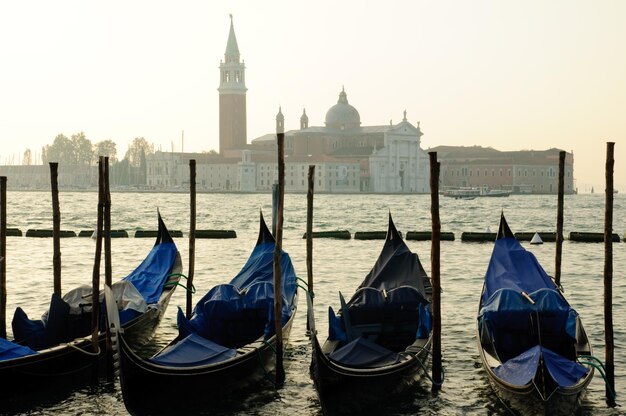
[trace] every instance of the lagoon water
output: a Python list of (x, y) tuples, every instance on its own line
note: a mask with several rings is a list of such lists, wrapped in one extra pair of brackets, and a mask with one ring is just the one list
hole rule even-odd
[[(461, 232), (497, 230), (500, 212), (504, 212), (513, 231), (554, 231), (556, 227), (556, 196), (523, 196), (504, 198), (479, 198), (472, 200), (440, 199), (441, 230), (454, 232), (457, 240), (441, 242), (442, 320), (442, 350), (445, 381), (441, 390), (434, 394), (427, 378), (400, 403), (384, 402), (372, 414), (399, 415), (461, 415), (514, 414), (492, 391), (481, 368), (474, 335), (476, 311), (483, 278), (493, 244), (460, 242)], [(197, 198), (197, 229), (235, 229), (238, 237), (224, 240), (196, 240), (195, 276), (196, 300), (215, 284), (228, 281), (243, 265), (256, 241), (259, 209), (271, 220), (271, 196), (267, 194), (199, 194)], [(429, 195), (315, 195), (314, 231), (346, 229), (351, 232), (385, 230), (389, 210), (400, 232), (431, 230), (430, 199)], [(283, 388), (224, 398), (223, 413), (241, 415), (321, 415), (317, 396), (308, 372), (310, 360), (309, 341), (305, 333), (306, 303), (302, 295), (300, 305), (286, 352), (287, 379)], [(313, 261), (316, 317), (320, 338), (325, 338), (327, 327), (325, 318), (328, 305), (337, 306), (339, 290), (349, 297), (370, 269), (382, 247), (382, 241), (315, 239)], [(562, 282), (567, 299), (579, 313), (594, 347), (594, 355), (604, 361), (603, 285), (604, 249), (603, 243), (578, 243), (565, 240), (563, 248)], [(18, 304), (32, 317), (38, 317), (47, 307), (52, 289), (52, 239), (7, 237), (8, 320)], [(185, 194), (160, 193), (112, 193), (112, 229), (126, 229), (132, 237), (136, 229), (156, 229), (156, 211), (158, 207), (170, 230), (184, 230), (184, 238), (175, 239), (183, 258), (185, 274), (188, 263), (189, 196)], [(11, 412), (35, 415), (70, 414), (127, 414), (118, 385), (94, 390), (86, 388), (69, 392), (66, 396), (37, 403), (23, 403)], [(620, 242), (613, 246), (613, 298), (617, 400), (620, 404), (626, 381), (626, 323), (624, 267), (626, 263), (626, 243)], [(8, 226), (22, 229), (52, 228), (51, 199), (47, 192), (8, 192)], [(306, 226), (306, 194), (288, 194), (285, 199), (285, 222), (283, 247), (291, 255), (298, 276), (306, 280), (306, 240), (302, 239)], [(66, 238), (61, 241), (63, 290), (91, 282), (95, 244), (91, 238)], [(565, 196), (565, 239), (571, 231), (603, 232), (604, 224), (604, 195), (597, 194)], [(96, 220), (97, 194), (89, 192), (61, 192), (61, 229), (77, 231), (94, 228)], [(112, 239), (113, 276), (116, 280), (129, 273), (151, 248), (154, 240), (130, 238)], [(625, 414), (624, 407), (606, 408), (603, 378), (596, 372), (581, 408), (583, 415), (608, 415)], [(185, 291), (178, 289), (152, 344), (153, 350), (166, 344), (177, 332), (175, 321), (176, 307), (185, 305)], [(533, 246), (522, 243), (537, 256), (549, 275), (554, 273), (555, 243)], [(616, 195), (614, 206), (614, 231), (623, 237), (626, 230), (626, 196)], [(430, 242), (408, 241), (409, 247), (418, 254), (430, 276)], [(172, 391), (172, 399), (184, 402), (184, 393)], [(0, 414), (8, 411), (0, 402)]]

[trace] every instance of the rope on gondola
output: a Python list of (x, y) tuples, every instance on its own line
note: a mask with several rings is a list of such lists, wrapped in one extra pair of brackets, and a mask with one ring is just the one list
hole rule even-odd
[(600, 373), (611, 396), (614, 402), (616, 399), (616, 394), (611, 387), (606, 378), (605, 373), (605, 369), (604, 365), (601, 360), (600, 360), (594, 356), (588, 355), (582, 355), (579, 357), (585, 359), (593, 361), (579, 361), (580, 364), (585, 364), (590, 366), (596, 369)]
[(66, 344), (67, 346), (76, 350), (80, 352), (89, 356), (95, 357), (100, 355), (100, 350), (99, 345), (96, 352), (90, 352), (83, 349), (73, 344)]
[[(422, 360), (418, 356), (419, 352), (404, 351), (399, 353), (401, 355), (407, 355), (411, 356), (415, 358), (424, 371), (425, 376), (429, 379), (434, 386), (438, 387), (442, 386), (445, 379), (445, 371), (442, 366), (441, 378), (441, 382), (435, 382), (429, 374), (427, 368)], [(414, 348), (418, 348), (424, 352), (428, 355), (433, 354), (429, 349), (422, 347), (411, 347)]]
[[(262, 359), (260, 349), (256, 348), (256, 354), (259, 361), (259, 364), (262, 369), (264, 373), (264, 378), (266, 379), (276, 386), (277, 384), (275, 379), (271, 377), (271, 376), (268, 370), (266, 369)], [(274, 353), (275, 355), (276, 351), (276, 350), (273, 345), (266, 340), (263, 340), (263, 344), (267, 345)]]
[(308, 283), (304, 280), (301, 278), (297, 277), (295, 278), (300, 281), (305, 285), (303, 286), (299, 284), (297, 286), (304, 290), (311, 298), (312, 299), (316, 298), (313, 292), (308, 290)]
[[(177, 281), (173, 281), (175, 282), (167, 282), (162, 286), (166, 287), (175, 286), (179, 286), (183, 288), (187, 291), (189, 291), (193, 294), (197, 293), (195, 287), (192, 283), (190, 289), (188, 286), (184, 285)], [(181, 277), (187, 280), (189, 280), (187, 276), (181, 273), (173, 273), (168, 275), (168, 279), (172, 277)]]

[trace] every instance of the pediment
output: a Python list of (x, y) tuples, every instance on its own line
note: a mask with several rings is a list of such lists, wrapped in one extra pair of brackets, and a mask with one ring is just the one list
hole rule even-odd
[(403, 121), (389, 128), (387, 132), (388, 135), (399, 135), (418, 136), (418, 137), (422, 135), (421, 130), (407, 121)]

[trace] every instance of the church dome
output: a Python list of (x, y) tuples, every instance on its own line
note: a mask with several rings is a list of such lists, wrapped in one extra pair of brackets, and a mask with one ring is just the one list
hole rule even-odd
[(342, 89), (337, 103), (328, 110), (326, 114), (325, 123), (326, 127), (331, 127), (341, 129), (343, 130), (358, 127), (361, 125), (360, 116), (358, 112), (353, 106), (348, 103), (347, 95), (343, 89)]

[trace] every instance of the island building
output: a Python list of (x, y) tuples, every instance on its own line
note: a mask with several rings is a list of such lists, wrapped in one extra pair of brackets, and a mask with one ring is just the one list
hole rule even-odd
[[(480, 187), (490, 189), (497, 189), (508, 190), (514, 193), (553, 194), (558, 192), (559, 149), (553, 148), (541, 151), (532, 150), (512, 151), (499, 151), (495, 149), (476, 146), (467, 147), (455, 146), (436, 146), (428, 151), (436, 151), (440, 162), (440, 186), (443, 190), (466, 187)], [(571, 194), (577, 193), (575, 185), (573, 170), (573, 152), (566, 152), (564, 168), (564, 194)]]
[[(386, 125), (362, 126), (359, 113), (349, 102), (346, 91), (342, 88), (337, 102), (327, 110), (324, 126), (310, 126), (305, 108), (300, 116), (299, 129), (285, 131), (285, 191), (307, 191), (308, 165), (316, 165), (316, 192), (328, 192), (427, 193), (429, 188), (428, 157), (421, 148), (422, 133), (418, 121), (415, 125), (408, 121), (405, 110), (403, 119), (399, 123)], [(276, 133), (272, 132), (247, 143), (247, 123), (245, 63), (241, 58), (232, 18), (224, 58), (220, 63), (219, 106), (219, 154), (160, 152), (147, 156), (146, 184), (149, 188), (164, 189), (180, 186), (188, 182), (188, 161), (196, 158), (196, 181), (199, 190), (253, 192), (270, 190), (277, 177)], [(280, 107), (276, 119), (276, 126), (284, 128), (285, 118)]]
[[(385, 125), (363, 126), (357, 109), (349, 103), (346, 91), (342, 87), (337, 101), (327, 110), (323, 125), (311, 125), (305, 108), (299, 118), (299, 129), (285, 131), (285, 187), (287, 192), (307, 192), (308, 165), (316, 165), (315, 192), (338, 193), (429, 193), (429, 160), (420, 140), (423, 135), (419, 121), (414, 124), (409, 121), (406, 110), (400, 122)], [(189, 182), (189, 159), (196, 159), (196, 181), (198, 191), (268, 192), (277, 179), (276, 133), (272, 132), (247, 142), (246, 66), (241, 57), (231, 16), (230, 28), (224, 57), (219, 66), (219, 152), (190, 153), (159, 151), (147, 157), (141, 176), (141, 187), (154, 190), (186, 189)], [(502, 152), (490, 148), (438, 146), (428, 150), (437, 152), (441, 165), (440, 188), (479, 186), (527, 193), (557, 193), (558, 150)], [(40, 165), (20, 166), (0, 166), (0, 175), (9, 176), (9, 188), (35, 188), (46, 189), (49, 185), (49, 167)], [(59, 186), (63, 188), (92, 188), (97, 186), (97, 167), (59, 165)], [(565, 180), (566, 194), (575, 192), (573, 174), (573, 153), (567, 153)], [(276, 128), (285, 128), (285, 118), (280, 107), (276, 119)]]

